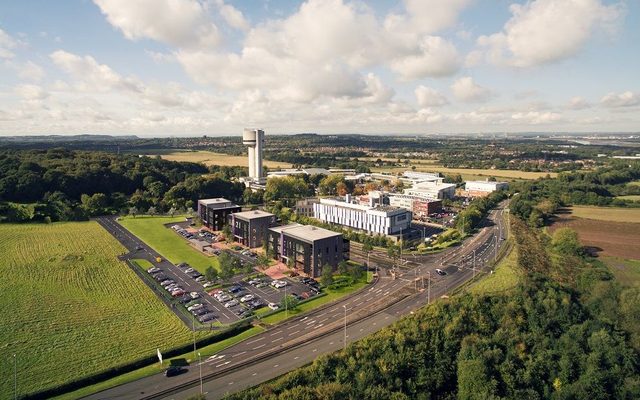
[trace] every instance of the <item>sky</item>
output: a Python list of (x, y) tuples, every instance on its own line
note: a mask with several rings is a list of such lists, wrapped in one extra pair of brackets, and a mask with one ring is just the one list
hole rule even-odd
[(0, 2), (0, 135), (69, 134), (135, 134), (141, 136), (239, 135), (244, 127), (262, 128), (268, 133), (327, 133), (408, 134), (536, 132), (640, 132), (640, 2), (635, 0), (405, 0), (401, 1), (293, 0), (27, 0)]

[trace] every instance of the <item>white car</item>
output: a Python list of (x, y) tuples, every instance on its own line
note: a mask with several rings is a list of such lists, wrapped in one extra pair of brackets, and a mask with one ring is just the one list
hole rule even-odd
[(232, 297), (226, 294), (224, 294), (216, 298), (220, 302), (226, 302), (232, 299)]
[(277, 310), (281, 307), (278, 304), (274, 303), (269, 303), (268, 306), (271, 310)]
[(255, 296), (251, 294), (248, 294), (244, 296), (239, 300), (244, 303), (249, 301), (254, 300)]
[(239, 303), (236, 299), (229, 301), (223, 305), (225, 306), (223, 307), (229, 308), (238, 305)]
[(208, 281), (203, 284), (204, 289), (205, 288), (208, 288), (214, 286), (215, 284), (215, 283)]
[(191, 311), (196, 310), (205, 306), (201, 305), (203, 304), (197, 303), (187, 308), (188, 311)]
[(288, 283), (284, 281), (276, 281), (273, 285), (275, 288), (279, 289), (284, 287), (288, 285)]
[(193, 299), (197, 299), (200, 298), (200, 294), (197, 292), (190, 292), (189, 296)]
[(160, 285), (163, 287), (165, 287), (173, 283), (174, 283), (176, 282), (170, 279), (168, 279), (166, 280), (161, 282)]
[(150, 274), (153, 274), (157, 272), (160, 272), (161, 270), (161, 269), (157, 267), (153, 267), (149, 269), (146, 271)]
[(184, 272), (188, 274), (195, 271), (194, 268), (187, 268)]

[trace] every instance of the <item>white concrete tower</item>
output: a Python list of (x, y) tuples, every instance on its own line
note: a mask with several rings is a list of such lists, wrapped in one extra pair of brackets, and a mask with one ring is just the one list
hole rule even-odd
[(265, 136), (263, 130), (245, 128), (243, 134), (243, 144), (248, 147), (248, 156), (249, 178), (253, 180), (261, 181), (263, 177), (262, 165), (262, 161)]

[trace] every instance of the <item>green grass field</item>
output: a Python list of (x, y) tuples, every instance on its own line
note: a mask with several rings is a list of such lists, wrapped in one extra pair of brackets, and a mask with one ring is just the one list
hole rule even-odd
[(571, 207), (571, 215), (573, 216), (581, 218), (605, 221), (622, 222), (640, 223), (640, 208), (622, 208), (606, 207), (584, 206), (575, 206)]
[(636, 201), (640, 201), (640, 195), (624, 195), (622, 196), (617, 196), (616, 198), (624, 200)]
[(606, 264), (614, 275), (619, 283), (623, 286), (636, 287), (640, 287), (640, 260), (632, 260), (615, 257), (600, 257), (600, 260)]
[(470, 292), (474, 294), (482, 294), (487, 295), (503, 293), (511, 289), (517, 285), (521, 278), (522, 273), (517, 265), (517, 252), (514, 247), (507, 256), (500, 261), (496, 267), (493, 274), (487, 275), (471, 286)]
[(175, 264), (182, 262), (186, 262), (202, 273), (210, 266), (217, 268), (219, 266), (217, 258), (204, 255), (194, 248), (185, 240), (171, 229), (165, 227), (164, 224), (175, 222), (184, 221), (184, 217), (159, 217), (139, 216), (135, 218), (131, 217), (121, 217), (119, 223), (142, 240), (165, 258)]
[[(207, 151), (178, 151), (180, 152), (163, 153), (159, 153), (162, 158), (173, 161), (179, 161), (203, 163), (208, 166), (210, 165), (229, 166), (248, 166), (247, 156), (237, 156), (226, 154)], [(263, 160), (263, 163), (266, 167), (274, 169), (285, 168), (291, 168), (292, 164), (278, 161)]]
[[(498, 180), (529, 180), (544, 177), (548, 174), (552, 177), (556, 177), (557, 173), (535, 172), (530, 172), (514, 170), (482, 169), (449, 168), (438, 165), (416, 164), (416, 171), (427, 172), (439, 172), (442, 174), (460, 174), (464, 180), (483, 180), (490, 177), (494, 177)], [(375, 172), (389, 172), (394, 173), (403, 172), (410, 169), (410, 167), (386, 167), (370, 168)]]
[(13, 355), (16, 353), (19, 396), (49, 388), (132, 361), (155, 354), (156, 348), (167, 349), (189, 342), (193, 334), (160, 301), (126, 265), (116, 258), (126, 250), (95, 222), (70, 222), (49, 224), (0, 224), (0, 253), (4, 257), (0, 267), (0, 310), (2, 317), (0, 328), (0, 399), (13, 398)]

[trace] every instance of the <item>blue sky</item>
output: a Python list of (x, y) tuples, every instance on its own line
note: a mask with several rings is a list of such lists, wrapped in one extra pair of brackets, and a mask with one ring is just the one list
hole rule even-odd
[(210, 135), (237, 134), (245, 126), (261, 127), (271, 133), (345, 133), (410, 134), (542, 131), (553, 132), (640, 131), (640, 2), (633, 1), (581, 0), (434, 0), (374, 1), (320, 0), (296, 1), (254, 0), (236, 1), (214, 0), (72, 0), (61, 2), (26, 0), (0, 3), (0, 135), (93, 133), (155, 135)]

